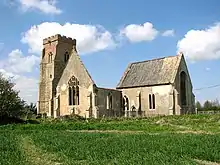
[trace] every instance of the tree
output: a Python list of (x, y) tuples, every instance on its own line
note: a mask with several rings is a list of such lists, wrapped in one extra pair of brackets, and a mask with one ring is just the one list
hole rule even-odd
[(36, 115), (37, 115), (37, 109), (36, 104), (32, 103), (29, 103), (31, 104), (24, 106), (28, 109), (29, 109), (30, 112)]
[(35, 115), (36, 117), (37, 113), (37, 109), (36, 104), (32, 103), (28, 104), (25, 104), (24, 109), (25, 118), (28, 119), (35, 117), (33, 116)]
[(220, 108), (219, 100), (218, 99), (214, 99), (216, 100), (212, 101), (212, 110), (219, 110)]
[(17, 117), (19, 117), (22, 113), (25, 103), (19, 96), (18, 94), (19, 92), (13, 89), (13, 88), (15, 84), (11, 82), (11, 81), (10, 77), (9, 79), (4, 78), (2, 74), (0, 72), (0, 116)]
[(214, 99), (216, 100), (212, 101), (212, 106), (220, 107), (218, 106), (220, 106), (219, 101), (218, 99)]
[(205, 101), (203, 106), (204, 110), (211, 110), (212, 108), (212, 102), (207, 100)]
[(196, 105), (197, 110), (202, 110), (202, 106), (200, 102), (198, 101), (197, 100)]

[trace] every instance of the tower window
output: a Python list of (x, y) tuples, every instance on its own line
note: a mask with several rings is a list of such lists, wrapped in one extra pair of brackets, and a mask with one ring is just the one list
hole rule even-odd
[(66, 63), (69, 59), (69, 53), (67, 51), (64, 55), (64, 60)]
[(42, 53), (42, 60), (45, 56), (45, 48), (43, 48)]
[(75, 79), (74, 75), (69, 81), (68, 83), (69, 85), (69, 105), (79, 105), (79, 83), (77, 79), (76, 77)]
[(48, 63), (52, 63), (53, 57), (53, 55), (51, 51), (48, 55)]

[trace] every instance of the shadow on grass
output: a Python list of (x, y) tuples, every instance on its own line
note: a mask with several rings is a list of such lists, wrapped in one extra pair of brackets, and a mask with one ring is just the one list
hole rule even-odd
[(0, 125), (15, 124), (38, 124), (40, 123), (39, 121), (28, 119), (30, 120), (24, 120), (16, 117), (12, 117), (5, 115), (4, 116), (0, 116)]

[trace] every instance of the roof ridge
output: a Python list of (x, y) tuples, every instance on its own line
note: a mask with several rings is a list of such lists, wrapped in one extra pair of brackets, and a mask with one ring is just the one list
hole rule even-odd
[(131, 64), (135, 64), (147, 62), (153, 61), (160, 60), (168, 58), (173, 58), (178, 56), (176, 55), (172, 55), (174, 56), (166, 56), (158, 58), (151, 59), (147, 60), (139, 61), (129, 63)]

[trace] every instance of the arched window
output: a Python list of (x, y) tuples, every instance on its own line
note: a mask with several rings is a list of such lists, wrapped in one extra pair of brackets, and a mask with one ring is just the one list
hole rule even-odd
[(138, 106), (137, 108), (140, 112), (141, 108), (141, 92), (138, 92), (137, 98)]
[(51, 52), (49, 52), (48, 57), (48, 63), (52, 63), (53, 57), (53, 53)]
[(69, 59), (69, 53), (67, 52), (65, 52), (64, 56), (64, 60), (66, 63)]
[(78, 105), (79, 105), (79, 86), (77, 84), (75, 90), (74, 96), (75, 94), (75, 104)]
[(183, 70), (180, 74), (180, 91), (181, 105), (186, 105), (187, 104), (186, 99), (186, 74)]
[(110, 92), (107, 96), (107, 109), (112, 109), (112, 94)]
[(72, 105), (72, 100), (73, 102), (72, 95), (72, 88), (73, 87), (69, 86), (69, 105)]
[(153, 103), (152, 108), (155, 109), (155, 96), (156, 95), (152, 94), (152, 105)]
[(149, 109), (155, 109), (155, 95), (153, 94), (149, 94)]
[(69, 81), (68, 83), (69, 87), (69, 105), (79, 105), (79, 81), (73, 76)]
[(152, 99), (151, 98), (151, 94), (149, 94), (149, 109), (152, 109), (152, 103), (151, 105)]
[(129, 110), (129, 100), (127, 96), (124, 96), (123, 99), (123, 105), (124, 109), (123, 107), (124, 110)]

